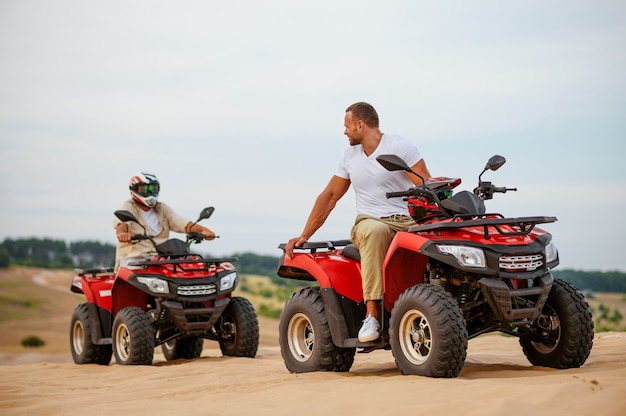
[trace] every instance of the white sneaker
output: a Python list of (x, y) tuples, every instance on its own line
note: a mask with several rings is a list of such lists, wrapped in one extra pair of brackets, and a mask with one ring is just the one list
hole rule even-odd
[(363, 324), (358, 334), (358, 340), (361, 342), (367, 342), (377, 340), (380, 336), (380, 324), (377, 319), (370, 314), (366, 318), (363, 322)]

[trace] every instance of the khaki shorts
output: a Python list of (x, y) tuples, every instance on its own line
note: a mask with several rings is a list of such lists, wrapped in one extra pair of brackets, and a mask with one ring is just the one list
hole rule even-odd
[(405, 231), (416, 223), (410, 216), (404, 215), (394, 215), (389, 217), (379, 218), (361, 214), (356, 217), (354, 225), (351, 232), (351, 237), (352, 241), (359, 250), (361, 257), (361, 270), (364, 300), (381, 300), (384, 292), (382, 270), (383, 263), (389, 246), (394, 236), (397, 231)]

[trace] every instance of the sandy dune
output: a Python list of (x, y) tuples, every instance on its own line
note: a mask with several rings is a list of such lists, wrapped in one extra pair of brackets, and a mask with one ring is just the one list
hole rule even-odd
[[(400, 375), (389, 350), (357, 355), (350, 373), (290, 374), (284, 367), (277, 341), (277, 320), (261, 319), (261, 345), (256, 359), (222, 357), (216, 343), (207, 342), (201, 358), (195, 360), (166, 362), (157, 348), (153, 367), (108, 365), (74, 365), (69, 352), (68, 337), (69, 315), (30, 320), (25, 329), (26, 322), (3, 321), (0, 326), (0, 414), (5, 415), (118, 415), (122, 414), (247, 415), (331, 415), (340, 414), (379, 415), (411, 414), (490, 415), (607, 415), (622, 416), (626, 414), (626, 333), (602, 333), (597, 335), (589, 359), (581, 369), (559, 370), (531, 366), (523, 355), (516, 339), (490, 334), (470, 341), (467, 362), (459, 377), (454, 379), (434, 379)], [(59, 337), (52, 337), (44, 349), (35, 351), (6, 346), (5, 340), (15, 331), (53, 330), (62, 327)], [(45, 286), (59, 298), (59, 303), (80, 303), (80, 299)], [(48, 276), (47, 281), (53, 285), (54, 276)]]

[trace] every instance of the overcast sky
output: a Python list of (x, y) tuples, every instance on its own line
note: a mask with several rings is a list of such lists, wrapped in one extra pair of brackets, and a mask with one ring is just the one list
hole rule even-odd
[[(192, 220), (204, 206), (215, 205), (214, 217), (204, 223), (221, 237), (200, 247), (216, 256), (248, 251), (279, 256), (278, 244), (300, 234), (314, 201), (334, 173), (337, 161), (348, 144), (342, 128), (345, 108), (356, 101), (368, 101), (378, 109), (382, 132), (401, 134), (418, 146), (433, 176), (462, 177), (461, 189), (473, 189), (488, 157), (497, 153), (507, 157), (507, 165), (482, 177), (500, 186), (518, 187), (518, 193), (498, 194), (487, 209), (509, 216), (550, 215), (560, 220), (542, 227), (554, 235), (563, 268), (626, 271), (626, 167), (626, 3), (622, 1), (336, 1), (85, 1), (75, 0), (43, 1), (0, 0), (0, 239), (28, 237), (115, 242), (111, 213), (127, 198), (129, 177), (140, 170), (154, 171), (162, 184), (161, 200)], [(355, 215), (354, 196), (350, 191), (311, 240), (347, 238)]]

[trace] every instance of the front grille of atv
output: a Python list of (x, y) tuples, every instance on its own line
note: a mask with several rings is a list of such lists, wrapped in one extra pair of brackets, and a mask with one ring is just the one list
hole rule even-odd
[(177, 289), (177, 294), (183, 296), (193, 296), (208, 295), (216, 293), (216, 284), (211, 284), (209, 285), (202, 285), (180, 286)]
[(540, 254), (534, 254), (532, 255), (501, 256), (499, 260), (499, 265), (500, 269), (509, 272), (532, 271), (537, 269), (543, 266), (543, 256)]

